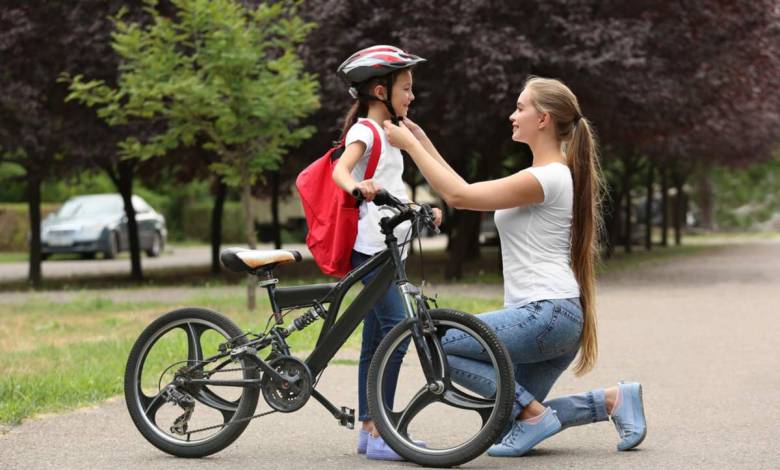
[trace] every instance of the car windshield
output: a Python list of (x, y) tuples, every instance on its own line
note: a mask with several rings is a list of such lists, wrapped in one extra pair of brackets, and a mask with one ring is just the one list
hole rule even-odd
[(67, 201), (56, 214), (60, 218), (86, 217), (95, 216), (100, 216), (113, 214), (117, 214), (123, 210), (123, 204), (121, 198), (107, 197), (96, 197), (92, 198), (78, 198)]

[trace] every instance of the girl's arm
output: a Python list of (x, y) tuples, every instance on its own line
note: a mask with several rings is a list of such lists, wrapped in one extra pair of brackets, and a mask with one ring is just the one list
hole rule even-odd
[(388, 139), (391, 144), (407, 151), (432, 187), (444, 198), (448, 205), (456, 208), (486, 211), (524, 206), (543, 202), (544, 195), (541, 185), (536, 178), (527, 172), (520, 172), (500, 179), (469, 184), (427, 151), (423, 144), (401, 122), (401, 126), (395, 126), (389, 121), (385, 121), (384, 126)]
[(370, 179), (358, 182), (352, 177), (352, 172), (359, 159), (365, 153), (366, 145), (361, 141), (356, 141), (348, 145), (337, 162), (334, 168), (332, 176), (337, 185), (341, 187), (345, 192), (351, 193), (353, 189), (359, 189), (366, 200), (371, 201), (374, 197), (380, 186)]

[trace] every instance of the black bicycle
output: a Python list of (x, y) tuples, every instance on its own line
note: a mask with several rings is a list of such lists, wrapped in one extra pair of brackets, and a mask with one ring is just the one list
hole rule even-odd
[[(457, 466), (481, 455), (497, 438), (508, 421), (514, 397), (513, 369), (506, 348), (490, 328), (474, 316), (450, 309), (434, 308), (436, 303), (408, 281), (393, 228), (408, 220), (412, 225), (407, 245), (423, 227), (434, 228), (430, 206), (400, 202), (382, 190), (373, 201), (393, 213), (380, 221), (388, 249), (379, 253), (335, 283), (278, 288), (272, 271), (276, 266), (302, 260), (299, 252), (282, 250), (263, 251), (232, 248), (221, 252), (222, 264), (234, 271), (257, 274), (259, 285), (267, 289), (273, 312), (263, 333), (245, 332), (223, 314), (200, 308), (184, 308), (162, 315), (143, 331), (130, 352), (125, 373), (125, 398), (130, 415), (142, 435), (157, 448), (178, 457), (203, 457), (222, 450), (238, 438), (251, 420), (274, 412), (291, 413), (303, 407), (311, 397), (322, 404), (345, 428), (354, 428), (354, 409), (335, 406), (316, 390), (318, 380), (332, 358), (358, 326), (366, 313), (388, 288), (400, 288), (407, 317), (383, 339), (370, 365), (367, 388), (369, 411), (385, 441), (400, 455), (417, 464), (438, 467)], [(458, 386), (441, 339), (448, 334), (466, 335), (476, 341), (495, 372), (495, 392), (486, 397)], [(305, 360), (294, 357), (285, 338), (319, 320), (324, 322), (314, 349)], [(407, 349), (397, 386), (394, 406), (388, 406), (387, 371), (394, 353)], [(346, 292), (367, 274), (377, 269), (377, 274), (339, 315)], [(260, 393), (269, 409), (255, 415)], [(288, 314), (296, 310), (304, 312), (289, 322)]]

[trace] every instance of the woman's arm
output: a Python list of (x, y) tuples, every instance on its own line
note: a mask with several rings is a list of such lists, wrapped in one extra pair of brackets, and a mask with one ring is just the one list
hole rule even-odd
[(458, 178), (462, 180), (462, 179), (452, 167), (446, 161), (421, 127), (406, 116), (403, 121), (405, 125), (423, 146), (424, 149), (438, 162)]
[(397, 126), (386, 120), (383, 127), (391, 144), (407, 151), (432, 187), (444, 198), (448, 205), (456, 208), (486, 211), (523, 206), (543, 202), (544, 194), (541, 185), (535, 177), (527, 172), (519, 172), (504, 178), (471, 184), (466, 182), (449, 168), (444, 166), (432, 155), (426, 149), (403, 124)]
[(364, 153), (367, 145), (361, 141), (356, 141), (348, 145), (337, 162), (334, 168), (332, 176), (335, 182), (346, 192), (351, 193), (353, 189), (359, 189), (366, 200), (372, 201), (376, 193), (381, 187), (371, 179), (358, 182), (352, 177), (352, 172), (359, 159)]

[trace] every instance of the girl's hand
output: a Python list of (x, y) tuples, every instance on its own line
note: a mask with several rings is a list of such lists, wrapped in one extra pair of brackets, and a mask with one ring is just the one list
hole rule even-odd
[(423, 129), (417, 124), (408, 117), (404, 117), (403, 122), (406, 126), (418, 140), (422, 142), (427, 136)]
[(367, 179), (356, 184), (354, 188), (359, 190), (363, 196), (365, 200), (369, 202), (373, 200), (376, 194), (381, 188), (379, 184), (374, 182), (373, 179)]
[(402, 120), (398, 127), (389, 120), (385, 120), (383, 125), (387, 138), (390, 144), (400, 149), (407, 150), (416, 143), (419, 141), (416, 138)]
[(434, 223), (437, 227), (441, 225), (443, 218), (443, 214), (441, 210), (441, 209), (435, 207), (433, 208), (432, 209), (432, 213), (434, 217)]

